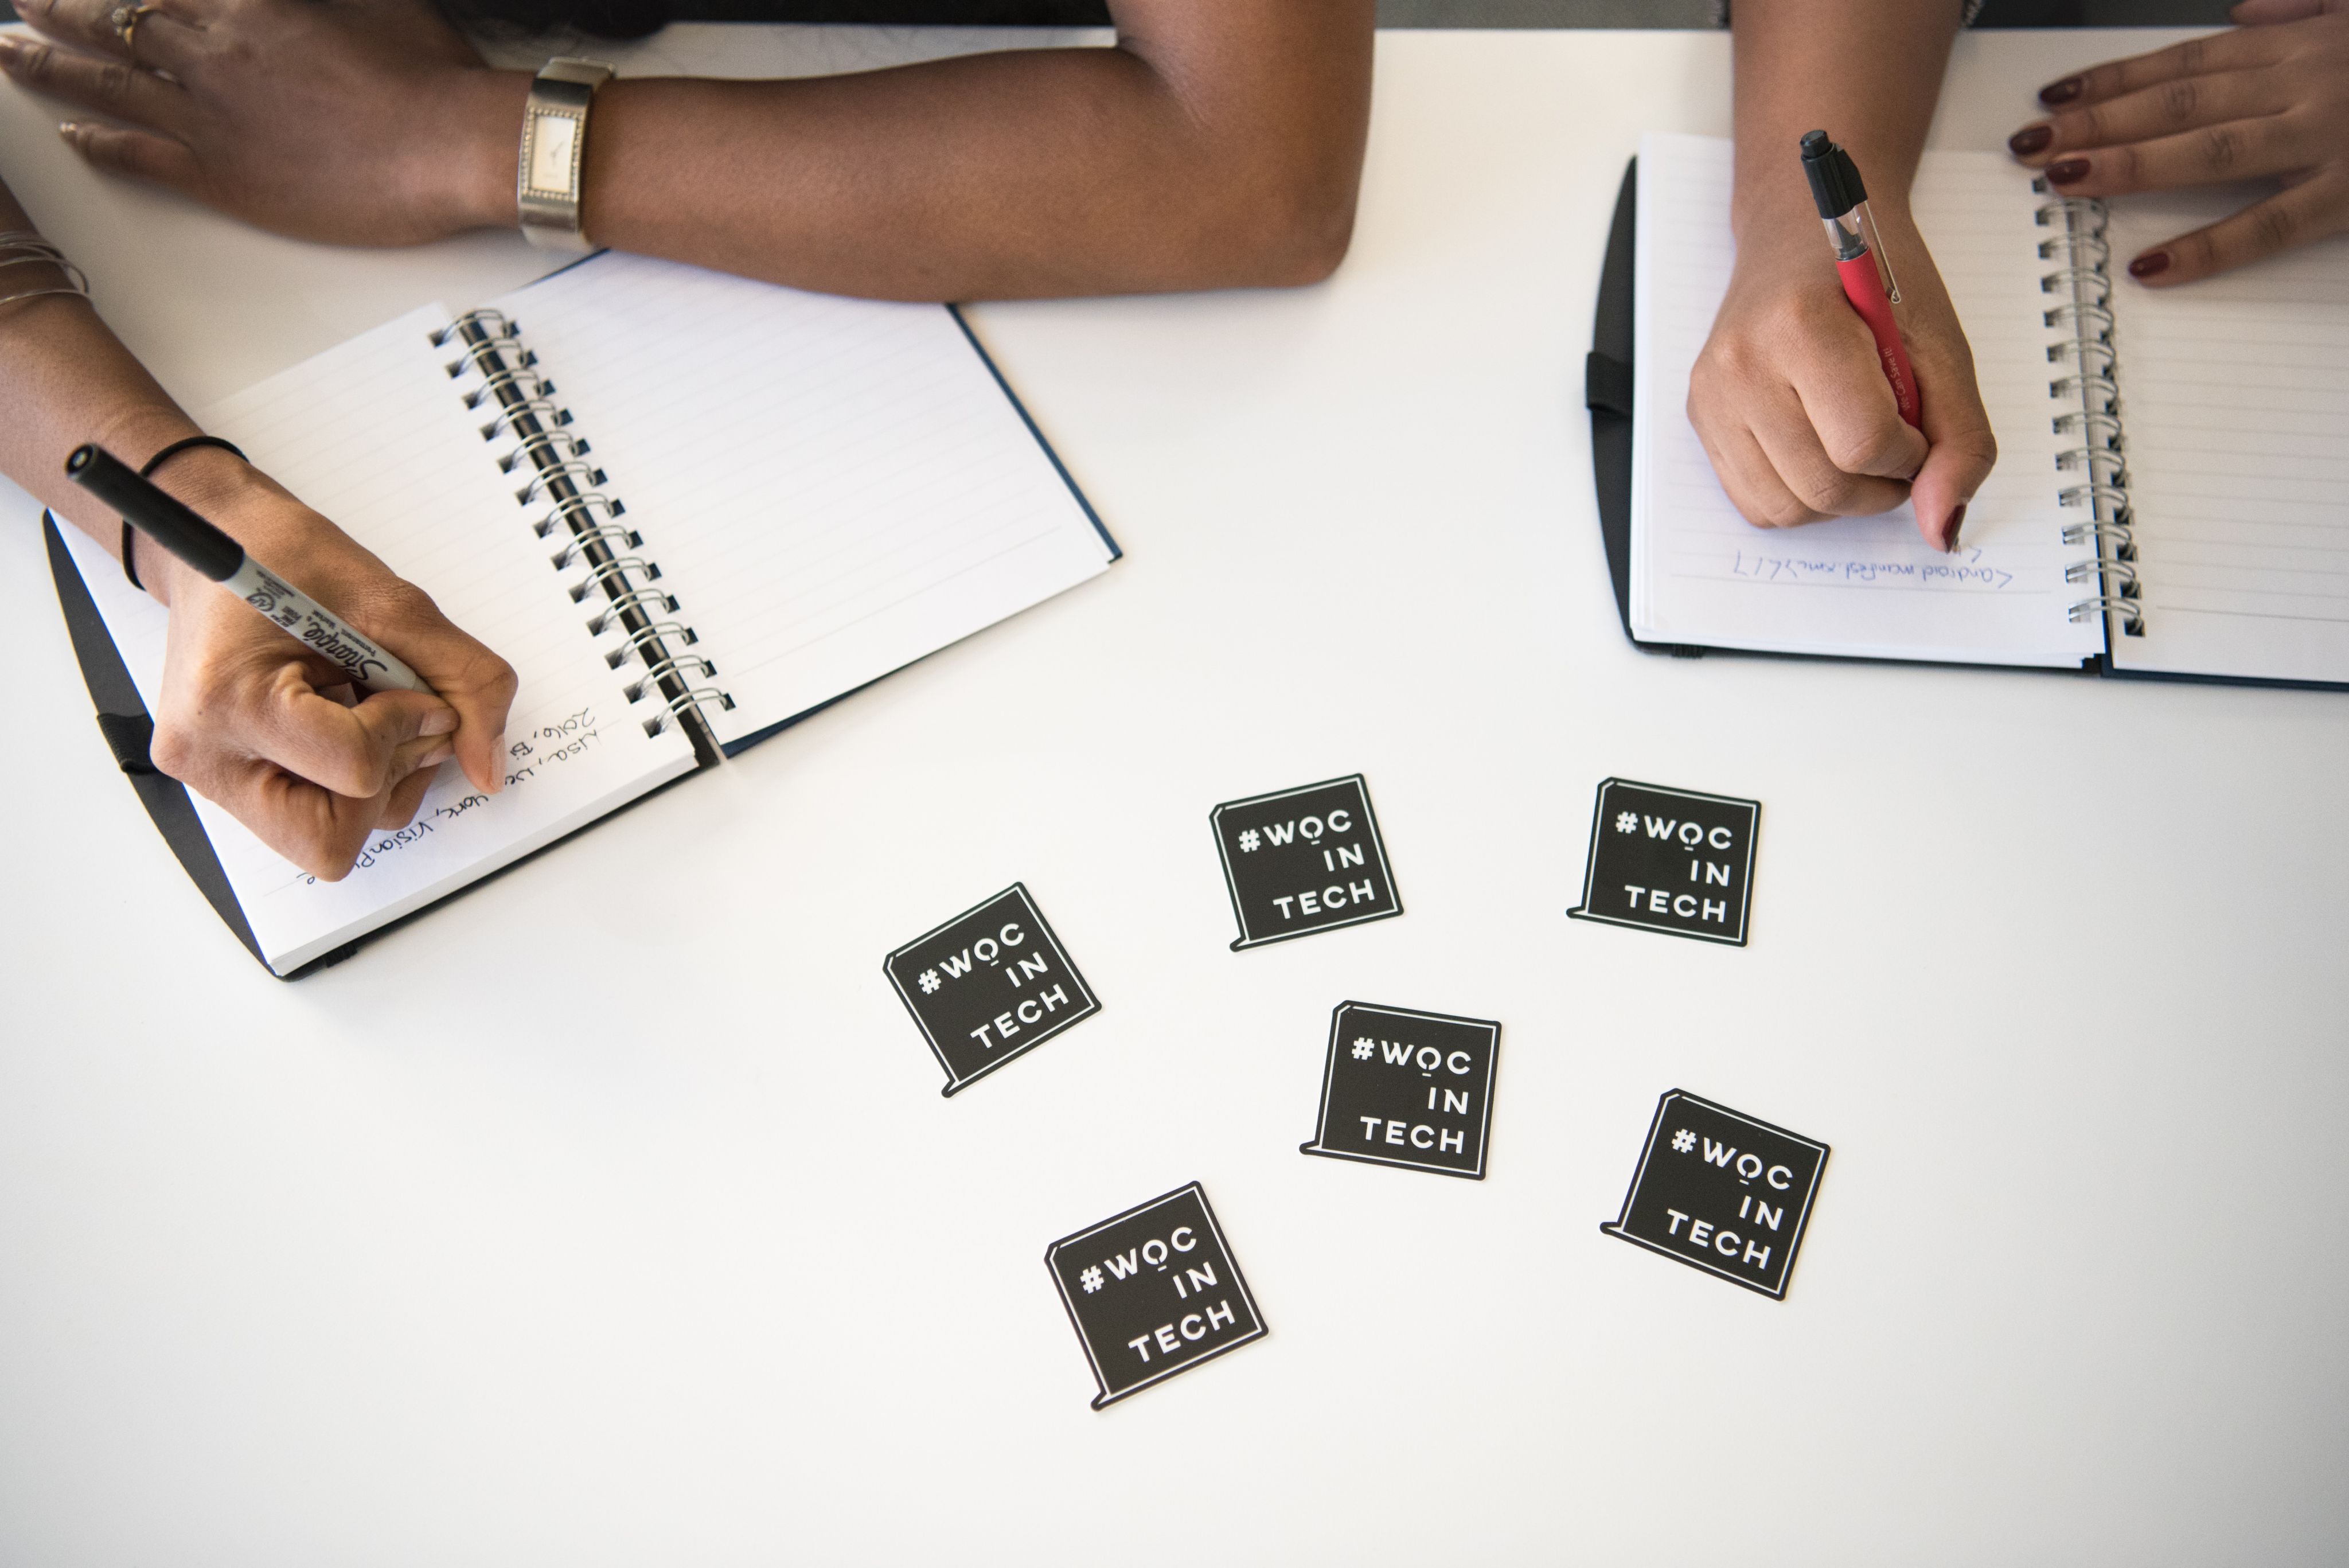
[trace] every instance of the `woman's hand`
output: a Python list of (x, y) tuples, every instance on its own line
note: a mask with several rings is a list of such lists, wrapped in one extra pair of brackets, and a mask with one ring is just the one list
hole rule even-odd
[(178, 0), (148, 6), (134, 28), (136, 62), (109, 21), (116, 0), (23, 0), (17, 10), (43, 39), (0, 38), (0, 68), (21, 86), (62, 100), (109, 123), (69, 122), (60, 129), (77, 151), (100, 170), (160, 183), (257, 225), (302, 238), (342, 244), (393, 244), (428, 242), (468, 227), (512, 222), (516, 159), (528, 75), (489, 70), (471, 45), (421, 0)]
[(2240, 179), (2279, 177), (2285, 189), (2220, 222), (2142, 253), (2128, 263), (2129, 273), (2153, 287), (2193, 281), (2349, 228), (2349, 0), (2243, 0), (2231, 10), (2237, 30), (2104, 65), (2051, 84), (2038, 95), (2056, 113), (2017, 130), (2009, 144), (2018, 160), (2043, 168), (2053, 189), (2064, 195), (2105, 196)]
[(378, 691), (352, 703), (346, 678), (225, 590), (146, 543), (138, 558), (142, 577), (171, 608), (163, 680), (150, 753), (156, 766), (228, 810), (273, 848), (323, 879), (343, 877), (372, 833), (412, 819), (440, 763), (453, 755), (475, 787), (491, 794), (503, 787), (502, 733), (517, 680), (507, 663), (444, 618), (429, 598), (290, 494), (224, 453), (194, 451), (169, 463), (157, 481), (237, 536), (254, 557), (303, 587), (407, 661), (439, 695)]
[(1905, 217), (1881, 203), (1874, 209), (1903, 298), (1896, 309), (1921, 395), (1922, 433), (1902, 421), (1868, 328), (1846, 298), (1817, 222), (1772, 225), (1743, 236), (1731, 285), (1692, 378), (1687, 411), (1726, 491), (1746, 520), (1761, 527), (1786, 527), (1842, 514), (1881, 513), (1913, 499), (1920, 533), (1936, 549), (1955, 549), (1966, 505), (1995, 463), (1996, 445), (1977, 388), (1970, 349), (1924, 243)]

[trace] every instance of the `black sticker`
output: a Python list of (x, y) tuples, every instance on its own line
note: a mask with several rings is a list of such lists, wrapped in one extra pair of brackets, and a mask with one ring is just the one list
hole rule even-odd
[(1494, 1022), (1347, 1002), (1334, 1011), (1317, 1137), (1302, 1146), (1303, 1152), (1482, 1179), (1485, 1170), (1499, 1026)]
[(1363, 779), (1357, 775), (1220, 805), (1210, 815), (1240, 932), (1235, 950), (1401, 914), (1402, 910)]
[(1684, 791), (1609, 778), (1599, 784), (1581, 905), (1568, 913), (1578, 918), (1741, 946), (1745, 944), (1759, 804), (1754, 801)]
[(1095, 1410), (1267, 1334), (1199, 1183), (1194, 1182), (1050, 1245), (1045, 1258), (1099, 1383)]
[(1100, 1010), (1100, 1005), (1021, 883), (1015, 885), (889, 955), (884, 969), (947, 1074), (947, 1096)]
[(1662, 1096), (1620, 1216), (1601, 1230), (1777, 1299), (1783, 1299), (1829, 1147), (1676, 1089)]

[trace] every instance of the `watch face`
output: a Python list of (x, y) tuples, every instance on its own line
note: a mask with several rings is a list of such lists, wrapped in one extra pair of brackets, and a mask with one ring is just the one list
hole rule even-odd
[(574, 161), (580, 125), (579, 119), (570, 115), (540, 111), (533, 114), (526, 183), (534, 191), (563, 198), (571, 194)]

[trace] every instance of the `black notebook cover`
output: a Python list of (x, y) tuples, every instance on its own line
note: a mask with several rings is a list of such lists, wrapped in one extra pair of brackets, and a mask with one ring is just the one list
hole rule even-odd
[[(205, 898), (258, 961), (263, 955), (183, 784), (154, 769), (149, 755), (152, 722), (53, 518), (43, 512), (44, 540), (68, 634), (97, 712), (97, 722), (118, 763), (162, 836)], [(322, 964), (344, 955), (340, 952), (318, 961)]]

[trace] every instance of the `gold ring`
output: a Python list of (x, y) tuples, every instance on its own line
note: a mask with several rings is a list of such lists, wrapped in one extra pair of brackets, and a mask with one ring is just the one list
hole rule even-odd
[(134, 64), (137, 64), (135, 36), (139, 23), (145, 16), (160, 9), (158, 5), (148, 4), (117, 5), (109, 16), (109, 25), (122, 41)]

